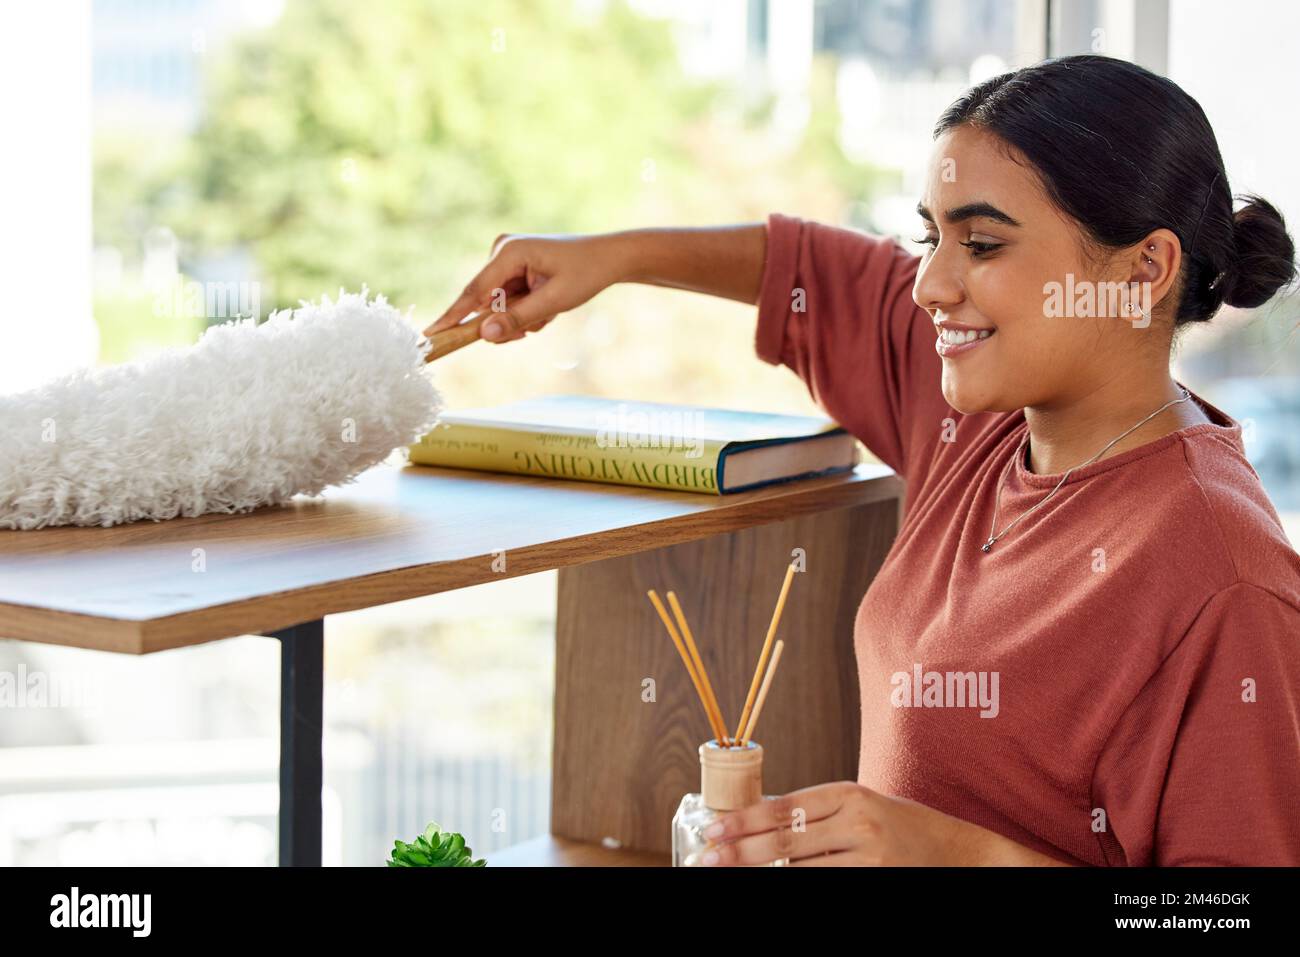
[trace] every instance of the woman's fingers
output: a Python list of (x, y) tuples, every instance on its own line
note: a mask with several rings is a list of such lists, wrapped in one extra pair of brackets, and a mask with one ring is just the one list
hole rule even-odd
[(492, 307), (480, 327), (480, 337), (496, 342), (503, 342), (521, 338), (526, 332), (538, 330), (561, 311), (553, 291), (554, 287), (543, 289), (544, 283), (537, 283), (531, 292), (512, 301), (508, 300), (504, 309)]
[(491, 260), (467, 285), (459, 296), (444, 312), (440, 317), (423, 331), (426, 336), (459, 323), (472, 313), (480, 311), (490, 307), (494, 299), (500, 300), (509, 294), (514, 284), (521, 289), (525, 288), (527, 266), (506, 251)]
[(483, 316), (478, 326), (480, 337), (499, 343), (521, 338), (526, 332), (539, 330), (557, 315), (576, 308), (619, 279), (618, 260), (597, 238), (503, 234), (493, 242), (492, 257), (445, 312), (424, 330), (427, 337), (461, 323), (473, 313)]
[[(526, 307), (522, 319), (517, 306), (527, 295), (509, 297), (506, 304), (506, 313), (498, 319), (503, 328), (493, 331), (487, 328), (494, 317), (488, 315), (480, 329), (480, 336), (495, 342), (506, 342), (521, 338), (528, 333), (538, 331), (550, 322), (557, 313), (553, 312), (534, 319), (529, 319), (532, 307)], [(534, 292), (548, 281), (547, 277), (536, 274), (530, 274), (525, 282), (518, 283), (523, 288)]]
[[(849, 780), (816, 785), (764, 800), (720, 816), (705, 832), (718, 856), (716, 863), (722, 866), (758, 865), (783, 858), (800, 859), (846, 851), (853, 847), (858, 835), (855, 827), (848, 822), (862, 811), (875, 794)], [(722, 828), (719, 834), (712, 829), (720, 824)]]
[(718, 856), (713, 866), (757, 866), (788, 858), (792, 862), (847, 851), (853, 846), (852, 836), (832, 817), (811, 822), (804, 827), (797, 828), (790, 823), (764, 832), (749, 835), (711, 848)]
[(790, 860), (787, 866), (796, 867), (860, 867), (865, 866), (859, 856), (847, 851), (834, 851), (819, 855)]
[(839, 812), (845, 805), (862, 797), (865, 790), (849, 780), (814, 785), (761, 801), (719, 816), (712, 827), (722, 826), (718, 833), (712, 833), (712, 828), (706, 830), (706, 837), (716, 841), (729, 841), (746, 835), (766, 832), (774, 828), (789, 827), (798, 822), (806, 823), (827, 818)]

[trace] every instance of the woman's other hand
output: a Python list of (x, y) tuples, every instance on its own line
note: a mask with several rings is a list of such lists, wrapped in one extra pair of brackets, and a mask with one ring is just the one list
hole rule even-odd
[(969, 866), (992, 865), (1067, 866), (1053, 858), (1023, 846), (995, 832), (907, 799), (884, 795), (850, 781), (842, 781), (808, 787), (726, 813), (704, 831), (713, 847), (702, 856), (702, 863), (713, 866), (753, 866), (787, 858), (791, 866)]

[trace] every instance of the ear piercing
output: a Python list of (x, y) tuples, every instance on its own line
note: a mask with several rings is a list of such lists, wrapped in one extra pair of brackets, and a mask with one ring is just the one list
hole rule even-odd
[(1142, 316), (1144, 326), (1150, 322), (1150, 317), (1146, 311), (1141, 309), (1137, 304), (1130, 301), (1124, 303), (1124, 312), (1130, 316), (1135, 312)]

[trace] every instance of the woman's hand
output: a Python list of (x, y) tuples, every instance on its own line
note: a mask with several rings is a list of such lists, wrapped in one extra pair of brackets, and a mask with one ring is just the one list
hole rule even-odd
[(809, 787), (726, 813), (704, 831), (714, 848), (702, 855), (702, 863), (714, 866), (753, 866), (788, 858), (791, 866), (968, 866), (991, 865), (1068, 866), (989, 830), (907, 799), (884, 795), (847, 780)]
[(618, 236), (541, 236), (503, 234), (494, 241), (490, 260), (465, 288), (459, 297), (425, 332), (426, 336), (457, 324), (473, 312), (490, 313), (480, 327), (480, 337), (502, 343), (521, 338), (528, 332), (541, 329), (558, 314), (580, 306), (605, 288), (623, 279), (625, 263), (623, 244)]

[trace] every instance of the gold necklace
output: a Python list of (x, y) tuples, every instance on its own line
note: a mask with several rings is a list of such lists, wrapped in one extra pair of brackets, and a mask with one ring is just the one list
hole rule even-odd
[(1182, 396), (1165, 404), (1111, 441), (1090, 459), (1066, 471), (1057, 484), (1044, 498), (1010, 523), (999, 533), (994, 534), (996, 529), (1001, 489), (1007, 474), (1018, 456), (1022, 455), (1029, 438), (1028, 427), (1025, 436), (1018, 445), (1016, 453), (1008, 462), (999, 478), (989, 539), (981, 547), (981, 552), (988, 553), (995, 542), (1006, 534), (1013, 527), (1047, 502), (1065, 482), (1073, 471), (1092, 463), (1123, 438), (1172, 405), (1192, 398), (1189, 391), (1180, 385)]

